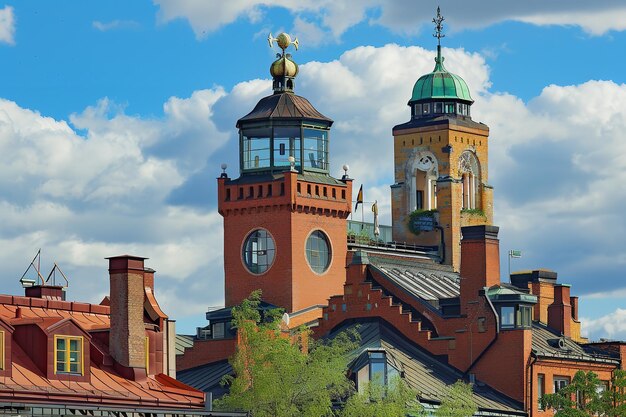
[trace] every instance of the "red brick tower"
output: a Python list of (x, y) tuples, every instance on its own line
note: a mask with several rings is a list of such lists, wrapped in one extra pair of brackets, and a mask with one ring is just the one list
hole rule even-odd
[(298, 66), (285, 51), (292, 42), (287, 34), (280, 34), (276, 40), (283, 53), (271, 66), (274, 93), (260, 100), (252, 111), (238, 121), (240, 152), (240, 177), (232, 180), (224, 172), (218, 180), (218, 209), (224, 220), (225, 306), (237, 305), (254, 290), (261, 289), (265, 301), (285, 308), (291, 312), (326, 303), (329, 296), (341, 293), (345, 279), (347, 218), (351, 210), (351, 180), (345, 176), (340, 181), (329, 175), (329, 134), (332, 121), (317, 111), (308, 100), (293, 93)]

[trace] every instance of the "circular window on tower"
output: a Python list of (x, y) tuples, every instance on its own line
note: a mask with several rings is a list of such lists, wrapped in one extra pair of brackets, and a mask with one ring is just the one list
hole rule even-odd
[(275, 250), (275, 244), (273, 238), (267, 230), (262, 229), (258, 229), (251, 232), (245, 239), (242, 252), (242, 257), (244, 264), (249, 271), (254, 274), (261, 274), (267, 271), (271, 266), (274, 260)]
[(308, 263), (313, 271), (319, 274), (324, 273), (328, 268), (331, 262), (331, 246), (328, 238), (321, 230), (316, 230), (311, 233), (307, 239), (306, 246), (306, 255)]

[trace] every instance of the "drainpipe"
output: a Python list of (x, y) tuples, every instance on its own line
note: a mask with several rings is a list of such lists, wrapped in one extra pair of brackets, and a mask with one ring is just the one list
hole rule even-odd
[[(529, 359), (530, 363), (528, 367), (528, 369), (530, 372), (530, 387), (528, 400), (527, 411), (530, 415), (533, 404), (532, 403), (532, 397), (534, 390), (533, 385), (534, 387), (534, 365), (537, 360), (535, 356), (534, 358), (531, 353), (531, 357)], [(542, 399), (538, 398), (538, 402)], [(528, 378), (528, 373), (527, 376)]]
[(488, 287), (483, 287), (484, 295), (492, 312), (494, 315), (496, 326), (496, 332), (493, 339), (491, 341), (481, 353), (475, 359), (464, 373), (464, 377), (470, 372), (477, 362), (478, 363), (483, 356), (494, 344), (498, 339), (500, 331), (499, 322), (499, 317), (492, 303), (487, 294)]
[(446, 252), (445, 245), (444, 230), (442, 226), (438, 225), (434, 227), (439, 230), (440, 230), (441, 243), (440, 258), (440, 264), (443, 264), (445, 261)]

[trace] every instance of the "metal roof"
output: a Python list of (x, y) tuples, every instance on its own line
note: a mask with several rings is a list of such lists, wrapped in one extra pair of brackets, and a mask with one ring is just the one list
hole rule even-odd
[(189, 335), (181, 335), (177, 334), (175, 340), (175, 347), (176, 355), (180, 355), (184, 354), (185, 348), (189, 348), (193, 347), (193, 343), (194, 337)]
[(241, 128), (241, 123), (264, 120), (265, 119), (296, 119), (318, 121), (325, 123), (323, 124), (331, 125), (333, 121), (316, 110), (310, 102), (305, 98), (288, 92), (274, 94), (261, 99), (250, 113), (238, 120), (236, 127)]
[[(356, 359), (367, 349), (384, 349), (387, 356), (387, 362), (395, 368), (404, 373), (404, 378), (411, 388), (417, 390), (420, 401), (430, 403), (440, 403), (449, 391), (451, 385), (464, 377), (461, 373), (453, 368), (439, 361), (433, 356), (402, 336), (391, 326), (382, 321), (369, 319), (364, 321), (347, 323), (333, 331), (328, 337), (332, 338), (340, 332), (350, 329), (355, 329), (361, 335), (360, 348), (353, 353)], [(478, 415), (484, 414), (495, 415), (525, 415), (522, 404), (498, 392), (478, 380), (473, 386), (473, 398), (479, 409)]]
[[(612, 357), (606, 354), (602, 354), (592, 347), (579, 344), (568, 337), (563, 336), (539, 322), (533, 322), (532, 329), (532, 353), (538, 357), (593, 362), (599, 362), (613, 364), (619, 364), (619, 358)], [(559, 339), (562, 342), (559, 347)]]
[(438, 47), (438, 52), (435, 67), (431, 73), (421, 76), (414, 85), (411, 102), (420, 100), (431, 99), (455, 99), (470, 102), (474, 102), (471, 97), (469, 88), (464, 80), (460, 77), (447, 71), (443, 64), (444, 59), (441, 55), (440, 47)]
[(370, 264), (377, 271), (418, 299), (429, 301), (437, 301), (441, 299), (457, 297), (460, 295), (460, 278), (459, 274), (453, 271), (451, 267), (438, 264), (431, 261), (422, 261), (414, 259), (403, 259), (400, 255), (394, 256), (384, 255), (386, 256), (368, 253)]
[(216, 362), (184, 370), (177, 373), (177, 380), (204, 392), (213, 392), (213, 398), (217, 398), (226, 393), (228, 389), (221, 386), (221, 381), (224, 376), (233, 374), (232, 366), (225, 360)]

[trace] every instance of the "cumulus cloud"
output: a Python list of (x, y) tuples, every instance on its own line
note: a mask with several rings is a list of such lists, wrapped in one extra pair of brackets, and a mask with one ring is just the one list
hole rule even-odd
[(51, 118), (7, 100), (0, 100), (0, 217), (4, 220), (0, 235), (0, 261), (11, 280), (2, 280), (3, 292), (15, 293), (19, 277), (38, 248), (43, 248), (44, 277), (55, 260), (70, 278), (70, 298), (97, 302), (109, 291), (104, 257), (128, 253), (150, 257), (149, 265), (157, 270), (160, 299), (169, 313), (175, 316), (194, 313), (201, 316), (207, 302), (218, 304), (223, 296), (220, 270), (222, 259), (221, 253), (209, 251), (222, 241), (221, 217), (209, 206), (200, 211), (192, 207), (170, 203), (169, 196), (195, 174), (214, 162), (215, 153), (231, 139), (231, 135), (218, 131), (211, 120), (213, 104), (226, 93), (218, 88), (194, 92), (189, 98), (170, 98), (164, 105), (164, 116), (158, 120), (125, 115), (122, 108), (105, 99), (64, 121)]
[[(215, 210), (215, 180), (221, 162), (229, 162), (229, 175), (237, 176), (238, 157), (235, 122), (253, 108), (259, 98), (272, 93), (270, 80), (250, 80), (239, 83), (229, 92), (218, 87), (194, 92), (190, 97), (168, 99), (162, 119), (125, 115), (124, 109), (104, 99), (63, 121), (50, 118), (6, 100), (0, 101), (0, 216), (9, 220), (0, 233), (0, 261), (17, 280), (36, 249), (43, 246), (46, 258), (59, 260), (69, 276), (80, 277), (72, 282), (74, 294), (98, 297), (106, 292), (106, 267), (102, 257), (128, 252), (151, 257), (149, 265), (158, 270), (158, 297), (172, 316), (195, 314), (195, 324), (206, 306), (223, 303), (221, 219)], [(626, 227), (623, 215), (626, 149), (620, 133), (626, 130), (626, 86), (607, 81), (593, 81), (571, 86), (549, 86), (527, 103), (509, 94), (490, 91), (489, 68), (480, 54), (444, 47), (447, 68), (465, 78), (474, 96), (473, 119), (490, 125), (490, 181), (494, 186), (496, 222), (501, 226), (501, 247), (523, 249), (526, 266), (556, 268), (561, 282), (573, 283), (573, 294), (599, 293), (624, 282), (623, 233)], [(362, 46), (346, 52), (335, 61), (302, 63), (296, 91), (309, 99), (318, 110), (335, 120), (331, 135), (331, 173), (342, 176), (341, 166), (347, 162), (356, 187), (364, 183), (366, 201), (378, 200), (383, 223), (390, 223), (389, 185), (393, 183), (392, 126), (409, 120), (408, 101), (416, 78), (433, 69), (435, 51), (390, 44), (379, 48)], [(206, 193), (204, 202), (190, 202), (188, 197)], [(602, 329), (602, 322), (591, 322), (592, 328)]]
[(337, 41), (346, 30), (362, 22), (381, 25), (395, 32), (414, 33), (423, 29), (426, 24), (429, 30), (433, 12), (437, 6), (441, 6), (451, 29), (457, 31), (469, 28), (479, 28), (505, 21), (516, 21), (539, 25), (578, 26), (591, 35), (601, 35), (613, 30), (621, 31), (626, 29), (626, 7), (621, 0), (605, 0), (594, 2), (559, 0), (548, 2), (504, 2), (496, 0), (483, 1), (479, 3), (454, 0), (441, 0), (416, 7), (413, 1), (377, 0), (339, 1), (325, 0), (312, 1), (281, 0), (270, 2), (263, 0), (243, 0), (224, 2), (209, 2), (202, 0), (152, 0), (159, 7), (158, 18), (162, 23), (177, 19), (187, 19), (198, 38), (202, 38), (224, 26), (232, 23), (239, 19), (247, 19), (252, 22), (260, 21), (265, 11), (271, 8), (287, 9), (294, 17), (294, 32), (312, 44), (319, 44), (324, 32)]
[(15, 38), (14, 40), (15, 33), (16, 19), (15, 19), (13, 7), (7, 5), (4, 8), (0, 9), (0, 42), (2, 42), (11, 45), (15, 45)]
[(618, 308), (613, 312), (611, 313), (596, 319), (581, 319), (582, 323), (582, 333), (586, 335), (591, 339), (589, 340), (597, 341), (601, 338), (616, 340), (626, 340), (626, 309)]

